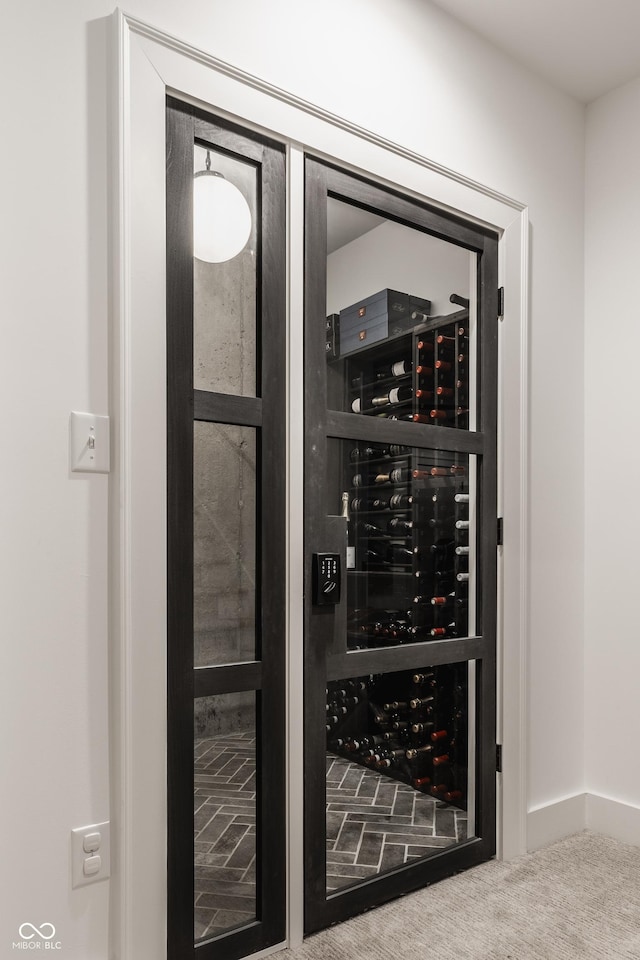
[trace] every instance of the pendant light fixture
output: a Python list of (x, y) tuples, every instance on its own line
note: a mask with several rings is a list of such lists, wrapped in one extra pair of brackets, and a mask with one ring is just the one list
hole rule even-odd
[(220, 263), (230, 260), (242, 251), (248, 241), (251, 230), (251, 214), (249, 206), (241, 191), (220, 173), (211, 170), (210, 150), (206, 152), (206, 169), (195, 173), (193, 201), (194, 255), (197, 259), (213, 263)]

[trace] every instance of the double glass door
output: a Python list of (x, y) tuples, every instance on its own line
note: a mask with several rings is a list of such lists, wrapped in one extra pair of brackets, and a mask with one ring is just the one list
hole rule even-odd
[[(495, 743), (497, 236), (308, 157), (305, 172), (305, 447), (289, 454), (304, 457), (304, 636), (286, 636), (286, 155), (283, 145), (171, 99), (167, 106), (168, 832), (168, 958), (239, 958), (286, 940), (286, 644), (304, 647), (304, 769), (288, 771), (305, 782), (305, 929), (308, 933), (488, 858), (495, 850)], [(235, 209), (201, 248), (198, 179), (235, 196)], [(237, 248), (220, 252), (217, 243), (233, 237)]]
[(306, 552), (305, 720), (306, 930), (310, 932), (493, 856), (495, 849), (495, 753), (497, 237), (308, 158), (306, 168), (305, 402)]

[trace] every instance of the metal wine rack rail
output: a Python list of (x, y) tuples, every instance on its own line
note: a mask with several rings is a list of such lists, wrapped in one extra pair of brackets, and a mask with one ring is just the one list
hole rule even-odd
[(403, 672), (335, 681), (327, 686), (327, 749), (378, 773), (409, 784), (417, 790), (466, 810), (467, 797), (468, 735), (467, 714), (468, 680), (466, 663), (423, 668), (420, 672)]

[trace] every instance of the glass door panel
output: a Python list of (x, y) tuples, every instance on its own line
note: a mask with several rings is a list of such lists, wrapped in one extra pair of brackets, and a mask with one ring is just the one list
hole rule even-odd
[(497, 235), (308, 158), (306, 167), (305, 402), (306, 549), (305, 726), (306, 931), (310, 932), (493, 856), (495, 849), (495, 739)]
[(470, 838), (468, 812), (474, 808), (473, 779), (468, 776), (470, 758), (468, 665), (458, 664), (426, 666), (416, 670), (352, 677), (331, 681), (327, 687), (326, 882), (328, 893), (439, 853)]
[[(465, 429), (475, 429), (476, 385), (476, 292), (473, 283), (476, 272), (476, 254), (421, 231), (361, 210), (330, 196), (327, 202), (327, 307), (325, 348), (328, 361), (327, 400), (330, 408), (357, 413), (364, 416)], [(346, 228), (354, 220), (352, 232)]]
[(195, 941), (207, 940), (255, 920), (257, 915), (256, 860), (258, 841), (256, 834), (258, 807), (256, 768), (256, 696), (252, 691), (196, 699), (194, 734), (195, 758), (194, 789), (194, 817)]
[[(285, 359), (285, 149), (189, 105), (170, 100), (167, 109), (167, 323), (168, 795), (168, 960), (192, 957), (233, 960), (281, 942), (285, 936), (285, 581), (281, 574), (285, 561), (285, 490), (262, 484), (262, 478), (285, 473), (285, 386), (281, 375)], [(264, 764), (262, 743), (268, 743), (272, 754)], [(262, 249), (269, 249), (268, 263), (263, 262)]]
[(341, 513), (347, 522), (347, 552), (346, 649), (352, 651), (469, 636), (469, 610), (474, 606), (475, 525), (475, 489), (469, 485), (475, 478), (475, 457), (397, 444), (387, 445), (329, 438), (327, 445), (327, 515)]

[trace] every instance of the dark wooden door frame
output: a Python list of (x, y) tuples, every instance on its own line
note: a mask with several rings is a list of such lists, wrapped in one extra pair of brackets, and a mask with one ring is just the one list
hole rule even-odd
[[(167, 438), (168, 712), (167, 753), (168, 825), (168, 960), (206, 959), (234, 960), (286, 940), (285, 704), (286, 493), (284, 484), (271, 479), (285, 476), (286, 451), (285, 387), (286, 277), (285, 152), (282, 145), (169, 97), (167, 101)], [(261, 476), (267, 479), (258, 489), (260, 609), (256, 661), (194, 669), (193, 630), (193, 420), (243, 425), (256, 429)], [(259, 245), (257, 283), (257, 332), (259, 345), (258, 398), (247, 398), (193, 389), (193, 264), (192, 219), (193, 149), (196, 140), (255, 164), (259, 180)], [(194, 853), (193, 848), (194, 698), (250, 690), (255, 690), (258, 727), (258, 828), (257, 921), (220, 937), (194, 945)], [(259, 744), (269, 743), (268, 758)]]
[[(305, 930), (307, 934), (492, 857), (496, 847), (496, 782), (495, 778), (496, 714), (497, 472), (498, 235), (493, 231), (409, 198), (308, 156), (305, 162), (305, 564), (305, 773)], [(334, 607), (311, 607), (311, 557), (315, 551), (335, 550), (324, 505), (327, 440), (331, 437), (403, 444), (478, 455), (479, 495), (477, 636), (467, 639), (437, 641), (347, 654), (337, 657), (332, 674), (327, 640), (334, 632)], [(326, 259), (326, 197), (337, 197), (477, 253), (478, 357), (477, 430), (469, 433), (451, 428), (380, 420), (326, 410), (327, 385), (325, 351)], [(325, 688), (327, 679), (469, 660), (476, 661), (476, 837), (429, 859), (396, 870), (327, 897), (325, 879)]]

